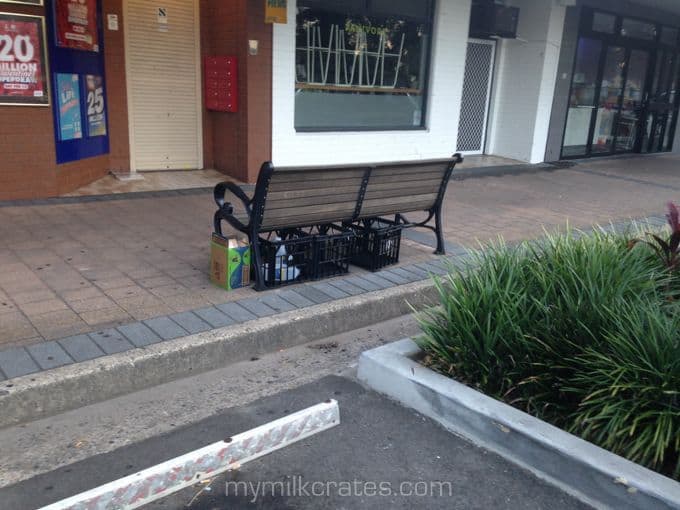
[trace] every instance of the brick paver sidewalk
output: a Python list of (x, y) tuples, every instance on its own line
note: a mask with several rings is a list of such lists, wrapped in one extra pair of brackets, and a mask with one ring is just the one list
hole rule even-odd
[[(0, 206), (0, 349), (42, 342), (128, 324), (161, 316), (180, 314), (233, 300), (263, 295), (249, 289), (227, 292), (211, 286), (208, 280), (208, 246), (214, 208), (209, 191), (98, 201), (68, 204)], [(501, 235), (510, 240), (538, 237), (546, 227), (583, 226), (663, 213), (665, 202), (680, 196), (680, 156), (666, 155), (650, 157), (632, 157), (583, 162), (573, 168), (453, 181), (448, 190), (445, 207), (445, 228), (449, 244), (469, 246)], [(429, 233), (408, 232), (402, 252), (402, 263), (409, 264), (432, 259), (430, 244), (433, 240)], [(365, 274), (360, 269), (352, 268), (353, 274)]]

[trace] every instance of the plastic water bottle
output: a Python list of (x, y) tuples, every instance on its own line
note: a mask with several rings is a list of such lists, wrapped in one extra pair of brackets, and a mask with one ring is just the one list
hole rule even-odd
[[(275, 255), (275, 279), (278, 281), (286, 281), (288, 278), (287, 263), (288, 259), (286, 250), (284, 244), (281, 244)], [(280, 238), (276, 237), (274, 242), (281, 242)]]
[(293, 256), (289, 254), (287, 262), (286, 279), (289, 280), (295, 280), (300, 274), (300, 269), (293, 264)]
[[(281, 244), (278, 249), (275, 255), (275, 269), (274, 282), (283, 282), (297, 279), (300, 274), (300, 269), (293, 264), (293, 255), (288, 255), (284, 244)], [(264, 263), (262, 268), (265, 281), (268, 277), (269, 263)], [(277, 235), (272, 242), (279, 243), (282, 241)]]

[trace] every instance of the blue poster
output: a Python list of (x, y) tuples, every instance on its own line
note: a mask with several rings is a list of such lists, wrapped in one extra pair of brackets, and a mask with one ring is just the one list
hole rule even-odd
[(80, 84), (78, 74), (66, 74), (56, 73), (57, 91), (57, 96), (59, 112), (59, 140), (64, 141), (83, 138), (80, 105)]

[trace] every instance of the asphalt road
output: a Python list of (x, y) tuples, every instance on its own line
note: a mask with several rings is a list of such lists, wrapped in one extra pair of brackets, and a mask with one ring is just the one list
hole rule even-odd
[[(149, 509), (187, 509), (194, 510), (271, 508), (276, 509), (409, 509), (420, 507), (431, 509), (564, 509), (589, 508), (564, 493), (496, 455), (476, 447), (446, 431), (435, 423), (361, 386), (350, 377), (328, 376), (318, 381), (237, 407), (179, 429), (39, 475), (13, 486), (0, 489), (0, 508), (10, 510), (32, 509), (77, 493), (243, 431), (330, 398), (338, 400), (341, 412), (341, 425), (244, 465), (235, 472), (213, 479), (210, 484), (190, 488), (150, 505)], [(226, 481), (247, 483), (230, 485), (228, 496)]]

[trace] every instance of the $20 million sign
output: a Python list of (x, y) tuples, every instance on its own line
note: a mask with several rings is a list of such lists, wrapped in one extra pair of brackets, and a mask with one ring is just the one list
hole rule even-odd
[(47, 61), (46, 59), (44, 17), (4, 13), (0, 13), (0, 104), (27, 105), (49, 105)]

